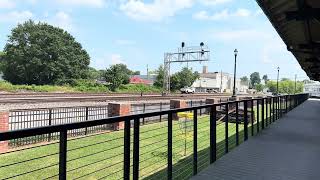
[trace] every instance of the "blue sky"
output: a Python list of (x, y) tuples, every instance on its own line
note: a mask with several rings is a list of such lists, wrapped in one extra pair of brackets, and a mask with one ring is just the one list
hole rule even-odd
[[(276, 67), (281, 67), (280, 76), (293, 79), (296, 73), (300, 81), (308, 77), (307, 76), (291, 53), (287, 51), (284, 44), (254, 0), (0, 0), (0, 50), (4, 47), (11, 29), (19, 23), (29, 19), (45, 22), (63, 28), (71, 33), (83, 46), (88, 52), (91, 58), (91, 66), (101, 70), (115, 63), (126, 63), (130, 69), (139, 70), (145, 75), (147, 63), (151, 69), (156, 69), (163, 61), (163, 53), (175, 51), (182, 41), (191, 46), (198, 45), (203, 41), (211, 48), (211, 61), (203, 64), (195, 63), (191, 65), (195, 70), (201, 71), (203, 65), (208, 65), (210, 71), (218, 71), (233, 72), (233, 52), (236, 47), (239, 51), (238, 62), (238, 76), (250, 75), (251, 72), (258, 71), (261, 75), (266, 74), (272, 79), (276, 79)], [(185, 64), (175, 64), (172, 69), (178, 70)]]

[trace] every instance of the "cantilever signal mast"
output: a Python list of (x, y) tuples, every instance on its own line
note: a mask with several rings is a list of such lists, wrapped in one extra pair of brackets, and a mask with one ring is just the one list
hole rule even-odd
[(164, 80), (163, 87), (164, 91), (166, 94), (170, 93), (170, 67), (171, 63), (179, 63), (200, 62), (209, 61), (210, 59), (210, 49), (202, 42), (201, 41), (200, 46), (196, 46), (186, 47), (184, 42), (182, 42), (181, 47), (177, 49), (179, 50), (177, 52), (169, 53), (165, 53), (164, 56)]

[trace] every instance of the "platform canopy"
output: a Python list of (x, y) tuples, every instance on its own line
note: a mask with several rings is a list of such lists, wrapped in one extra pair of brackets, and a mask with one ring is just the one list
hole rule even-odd
[(256, 0), (275, 28), (287, 46), (288, 50), (291, 51), (298, 61), (301, 66), (305, 71), (310, 78), (310, 79), (320, 81), (320, 0)]

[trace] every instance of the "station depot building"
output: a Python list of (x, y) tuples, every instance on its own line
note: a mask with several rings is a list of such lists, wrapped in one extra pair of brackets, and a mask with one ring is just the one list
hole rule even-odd
[[(196, 92), (219, 92), (223, 93), (224, 92), (228, 93), (232, 92), (233, 88), (233, 75), (223, 72), (209, 72), (207, 66), (203, 66), (202, 74), (201, 72), (200, 74), (200, 78), (195, 81), (192, 86), (196, 89)], [(249, 84), (247, 83), (242, 83), (240, 79), (236, 79), (236, 89), (237, 93), (247, 93), (247, 92), (249, 88)]]

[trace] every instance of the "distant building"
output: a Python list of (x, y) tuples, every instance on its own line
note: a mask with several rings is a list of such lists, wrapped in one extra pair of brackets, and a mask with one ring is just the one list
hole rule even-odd
[[(200, 78), (195, 81), (192, 86), (196, 89), (196, 92), (208, 92), (213, 90), (219, 92), (226, 92), (231, 93), (233, 89), (233, 76), (228, 73), (222, 72), (209, 72), (207, 66), (204, 66), (203, 69), (202, 73), (200, 73)], [(236, 89), (237, 93), (241, 92), (242, 93), (246, 93), (249, 88), (248, 84), (243, 84), (240, 79), (236, 79)]]
[(314, 81), (309, 81), (311, 82), (307, 82), (304, 86), (304, 91), (305, 93), (309, 93), (310, 95), (311, 96), (320, 97), (320, 82)]
[(153, 85), (154, 81), (155, 81), (156, 77), (155, 75), (133, 75), (135, 76), (131, 76), (130, 79), (130, 84), (138, 84)]

